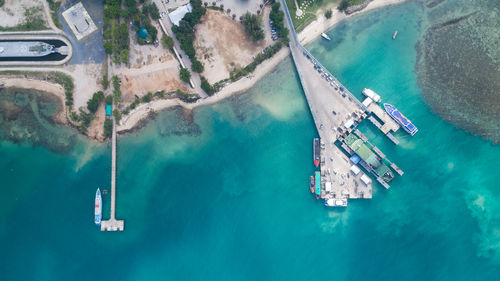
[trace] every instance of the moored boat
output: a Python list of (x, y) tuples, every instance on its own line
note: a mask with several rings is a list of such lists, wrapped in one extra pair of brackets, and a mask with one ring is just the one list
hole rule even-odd
[(393, 105), (386, 103), (384, 103), (384, 107), (387, 113), (397, 122), (401, 125), (404, 130), (412, 136), (418, 131), (417, 127), (413, 125), (411, 121), (398, 111)]
[(346, 207), (347, 205), (347, 199), (345, 198), (340, 199), (332, 198), (328, 198), (330, 199), (325, 199), (325, 206), (334, 207)]
[(332, 39), (325, 33), (321, 33), (321, 37), (325, 39), (330, 41)]
[(102, 199), (100, 189), (98, 188), (96, 192), (95, 201), (95, 224), (98, 226), (100, 226), (102, 218)]
[(381, 101), (381, 99), (379, 95), (372, 90), (370, 89), (366, 88), (364, 89), (363, 89), (362, 93), (366, 96), (370, 98), (377, 103)]
[(318, 167), (320, 163), (320, 142), (319, 138), (314, 138), (313, 141), (313, 162), (316, 167)]
[(321, 173), (319, 171), (315, 171), (315, 191), (316, 199), (319, 199), (321, 195)]
[(310, 176), (310, 188), (309, 186), (311, 193), (315, 193), (315, 180), (314, 176)]

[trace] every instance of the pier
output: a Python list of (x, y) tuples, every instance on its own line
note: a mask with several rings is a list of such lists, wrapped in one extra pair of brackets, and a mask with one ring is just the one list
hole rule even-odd
[(399, 124), (398, 124), (377, 104), (372, 102), (368, 105), (367, 109), (375, 115), (378, 119), (382, 121), (382, 124), (378, 123), (382, 126), (379, 127), (376, 125), (385, 135), (389, 133), (390, 131), (395, 132), (400, 128)]
[(112, 117), (113, 122), (112, 143), (112, 154), (111, 177), (111, 193), (110, 216), (109, 220), (103, 220), (101, 223), (101, 231), (124, 231), (124, 220), (116, 220), (116, 159), (116, 123), (113, 115)]
[[(366, 175), (361, 172), (355, 173), (351, 171), (351, 167), (355, 166), (348, 157), (337, 145), (339, 138), (351, 132), (366, 116), (366, 107), (356, 98), (317, 60), (299, 42), (292, 23), (285, 1), (281, 1), (287, 18), (286, 22), (291, 32), (291, 36), (289, 44), (292, 56), (301, 84), (322, 143), (321, 148), (321, 164), (320, 168), (322, 179), (321, 198), (327, 199), (368, 198), (372, 198), (372, 182), (360, 179)], [(328, 186), (328, 190), (324, 187)]]

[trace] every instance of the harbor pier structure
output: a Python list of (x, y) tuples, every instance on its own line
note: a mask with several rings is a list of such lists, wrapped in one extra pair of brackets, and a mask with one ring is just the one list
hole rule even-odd
[(287, 18), (285, 23), (290, 30), (290, 49), (294, 63), (321, 141), (321, 163), (322, 187), (321, 198), (328, 199), (367, 198), (372, 198), (372, 184), (362, 172), (353, 172), (358, 170), (357, 166), (351, 162), (347, 155), (337, 146), (339, 138), (352, 132), (356, 125), (366, 117), (367, 108), (356, 98), (324, 67), (299, 42), (285, 1), (281, 1)]
[(111, 177), (111, 193), (110, 216), (109, 220), (103, 220), (101, 223), (101, 231), (124, 231), (124, 220), (116, 220), (116, 159), (116, 123), (113, 115), (112, 117), (113, 124), (112, 137), (112, 154)]

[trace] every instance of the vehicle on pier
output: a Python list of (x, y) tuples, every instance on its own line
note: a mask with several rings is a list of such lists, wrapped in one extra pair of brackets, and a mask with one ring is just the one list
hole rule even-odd
[(414, 126), (411, 121), (398, 111), (393, 105), (386, 103), (384, 103), (384, 107), (386, 112), (397, 122), (402, 126), (404, 130), (412, 136), (416, 134), (418, 131), (417, 127)]
[(95, 223), (98, 227), (99, 226), (101, 225), (102, 215), (102, 199), (100, 189), (98, 188), (96, 192), (95, 201)]

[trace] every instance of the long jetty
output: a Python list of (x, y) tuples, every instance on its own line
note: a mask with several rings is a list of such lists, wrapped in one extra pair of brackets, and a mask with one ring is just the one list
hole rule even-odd
[[(285, 23), (289, 27), (291, 36), (289, 44), (292, 57), (307, 101), (322, 143), (321, 154), (321, 167), (322, 183), (321, 198), (329, 199), (368, 198), (372, 198), (372, 183), (361, 180), (363, 173), (350, 172), (356, 170), (346, 154), (336, 145), (338, 139), (352, 131), (354, 127), (366, 117), (367, 108), (345, 87), (305, 48), (301, 45), (296, 33), (286, 2), (281, 0), (287, 19)], [(328, 186), (329, 190), (324, 189)]]
[(110, 216), (109, 220), (103, 220), (101, 223), (101, 231), (124, 231), (124, 220), (116, 220), (116, 159), (116, 123), (113, 115), (112, 117), (113, 124), (112, 139), (112, 154), (111, 177), (111, 197), (110, 212)]

